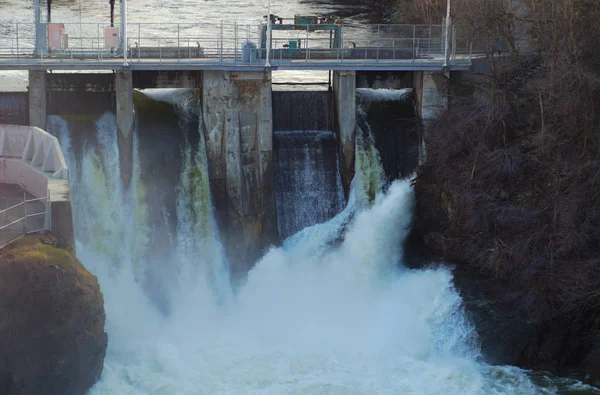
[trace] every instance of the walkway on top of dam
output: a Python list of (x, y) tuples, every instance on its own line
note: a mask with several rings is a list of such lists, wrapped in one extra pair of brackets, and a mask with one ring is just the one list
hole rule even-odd
[(279, 23), (272, 23), (272, 36), (267, 40), (266, 23), (256, 25), (222, 24), (155, 24), (127, 23), (126, 55), (122, 49), (123, 45), (118, 29), (95, 23), (56, 23), (42, 24), (42, 35), (34, 24), (20, 23), (12, 25), (0, 24), (0, 70), (202, 70), (257, 71), (269, 67), (274, 70), (357, 70), (415, 71), (468, 70), (471, 65), (472, 50), (467, 40), (458, 38), (451, 28), (447, 41), (444, 25), (369, 25), (328, 23), (306, 24), (284, 24), (282, 19)]

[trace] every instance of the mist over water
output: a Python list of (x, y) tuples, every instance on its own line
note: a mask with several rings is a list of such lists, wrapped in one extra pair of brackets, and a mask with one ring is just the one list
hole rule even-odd
[[(163, 235), (173, 241), (172, 255), (161, 270), (173, 271), (177, 281), (162, 289), (172, 306), (167, 313), (160, 310), (142, 283), (152, 268), (144, 260), (153, 251), (147, 240), (152, 231), (141, 178), (144, 167), (136, 144), (134, 180), (130, 191), (121, 188), (116, 143), (116, 123), (113, 114), (106, 114), (95, 123), (96, 130), (79, 151), (72, 148), (68, 123), (54, 116), (50, 121), (52, 133), (58, 135), (70, 168), (77, 240), (77, 255), (87, 268), (98, 276), (105, 298), (109, 347), (103, 375), (90, 394), (392, 394), (403, 393), (436, 394), (539, 393), (527, 376), (512, 367), (490, 367), (480, 362), (476, 337), (460, 306), (462, 300), (452, 287), (450, 270), (442, 268), (414, 271), (402, 266), (402, 245), (411, 221), (414, 196), (409, 181), (395, 181), (385, 192), (371, 179), (382, 171), (375, 157), (365, 162), (369, 154), (357, 155), (357, 173), (346, 209), (327, 222), (307, 228), (287, 240), (283, 247), (270, 249), (249, 273), (247, 282), (234, 292), (228, 285), (226, 263), (211, 212), (204, 152), (182, 143), (183, 159), (177, 196), (177, 228), (174, 234)], [(357, 152), (370, 150), (367, 142), (358, 139)]]

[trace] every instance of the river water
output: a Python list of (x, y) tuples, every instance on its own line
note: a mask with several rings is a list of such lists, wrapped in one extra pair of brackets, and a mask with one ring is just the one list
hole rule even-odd
[[(103, 376), (89, 393), (98, 394), (539, 394), (592, 392), (590, 388), (569, 382), (537, 380), (535, 384), (527, 373), (513, 367), (489, 366), (482, 361), (475, 332), (461, 308), (461, 299), (452, 285), (452, 272), (435, 264), (425, 271), (404, 268), (402, 247), (412, 216), (415, 196), (408, 181), (396, 181), (384, 192), (382, 178), (383, 172), (367, 130), (357, 139), (356, 175), (347, 206), (329, 221), (306, 228), (287, 239), (282, 247), (266, 252), (249, 274), (247, 282), (238, 289), (230, 289), (225, 256), (213, 218), (203, 139), (186, 135), (185, 116), (198, 117), (184, 95), (164, 97), (153, 96), (154, 100), (168, 101), (177, 105), (182, 124), (181, 165), (175, 195), (174, 212), (165, 209), (164, 222), (175, 222), (174, 228), (164, 227), (150, 213), (149, 192), (154, 187), (145, 175), (152, 164), (149, 153), (136, 141), (134, 149), (134, 174), (131, 188), (123, 189), (120, 180), (115, 116), (106, 113), (91, 124), (85, 145), (74, 139), (70, 123), (58, 117), (49, 117), (49, 131), (58, 136), (70, 168), (78, 256), (85, 266), (98, 276), (105, 299), (109, 345)], [(176, 20), (190, 22), (219, 19), (258, 22), (265, 11), (264, 1), (129, 1), (131, 21)], [(101, 20), (107, 1), (57, 1), (53, 18)], [(333, 5), (288, 1), (273, 2), (274, 13), (281, 15), (336, 11)], [(28, 20), (28, 5), (0, 0), (3, 21)], [(154, 266), (148, 264), (157, 230), (169, 248)], [(148, 287), (150, 277), (163, 279), (162, 287)], [(160, 293), (168, 308), (159, 308), (155, 294)], [(16, 80), (17, 76), (5, 73), (5, 78)]]

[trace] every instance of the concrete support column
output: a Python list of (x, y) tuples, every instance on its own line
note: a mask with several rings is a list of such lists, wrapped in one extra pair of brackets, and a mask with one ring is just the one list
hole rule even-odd
[(333, 88), (335, 96), (339, 143), (340, 151), (340, 169), (341, 177), (346, 197), (348, 196), (351, 182), (354, 176), (356, 125), (356, 75), (355, 71), (333, 71)]
[(234, 281), (243, 277), (268, 246), (277, 242), (276, 221), (273, 181), (271, 76), (270, 72), (243, 72), (205, 71), (203, 82), (203, 99), (202, 108), (206, 146), (209, 163), (209, 175), (213, 200), (216, 210), (218, 226), (224, 239)]
[(124, 185), (128, 186), (131, 182), (133, 162), (133, 144), (134, 122), (133, 88), (132, 79), (132, 71), (118, 71), (116, 74), (116, 113), (118, 134), (117, 132), (121, 177)]
[(419, 164), (424, 163), (426, 157), (425, 136), (430, 132), (439, 116), (445, 112), (448, 108), (449, 72), (442, 73), (440, 72), (414, 72), (413, 83), (415, 91), (415, 98), (417, 105), (417, 112), (422, 121), (423, 131), (420, 139), (419, 152)]
[(30, 126), (38, 127), (42, 129), (46, 129), (47, 111), (47, 90), (46, 71), (29, 71), (29, 122)]

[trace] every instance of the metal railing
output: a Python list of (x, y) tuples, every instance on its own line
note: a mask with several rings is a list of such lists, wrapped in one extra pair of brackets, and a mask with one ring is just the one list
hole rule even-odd
[[(379, 62), (444, 62), (445, 30), (442, 25), (373, 25), (344, 24), (336, 26), (336, 31), (322, 30), (323, 25), (293, 25), (287, 30), (273, 30), (271, 45), (271, 64), (280, 65), (302, 61), (306, 63), (327, 62), (338, 64), (344, 62), (362, 62), (368, 64)], [(221, 24), (168, 24), (130, 23), (128, 27), (128, 40), (126, 44), (129, 62), (169, 63), (178, 62), (217, 64), (260, 64), (265, 62), (266, 52), (264, 25)], [(57, 49), (47, 47), (35, 56), (35, 24), (18, 23), (13, 25), (0, 25), (0, 62), (72, 62), (91, 61), (101, 63), (119, 61), (123, 56), (123, 47), (111, 48), (105, 46), (104, 32), (105, 24), (89, 23), (65, 23), (66, 43)], [(452, 29), (450, 65), (470, 63), (470, 44), (464, 39), (458, 38)]]
[(0, 211), (0, 249), (28, 234), (50, 230), (50, 200), (48, 191), (47, 197), (28, 199), (25, 193), (20, 202)]

